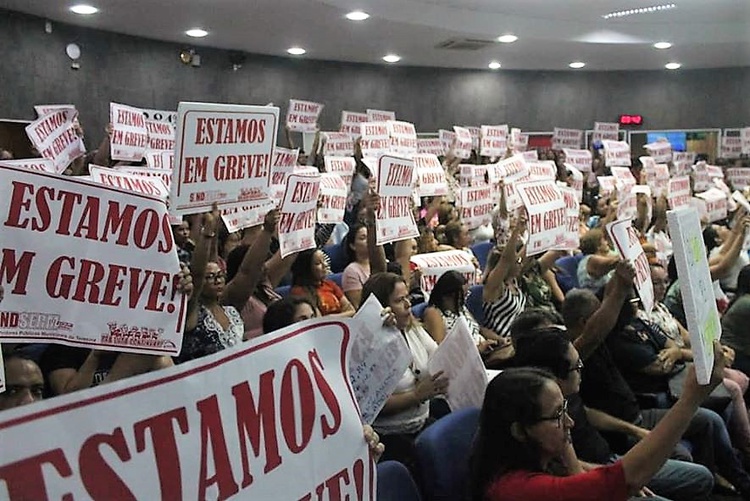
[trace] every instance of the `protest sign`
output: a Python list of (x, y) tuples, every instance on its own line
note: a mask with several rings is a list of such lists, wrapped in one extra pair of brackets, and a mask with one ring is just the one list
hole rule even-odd
[(418, 193), (420, 197), (443, 196), (448, 194), (448, 187), (444, 169), (435, 155), (425, 154), (418, 154), (413, 156), (414, 164), (418, 180)]
[(567, 228), (567, 209), (562, 195), (554, 181), (544, 180), (518, 183), (516, 187), (519, 196), (528, 213), (528, 229), (529, 235), (526, 247), (527, 255), (531, 256), (539, 254), (562, 245), (564, 240), (564, 234)]
[(374, 295), (370, 295), (363, 303), (351, 321), (357, 326), (351, 331), (353, 336), (349, 365), (349, 374), (352, 387), (364, 422), (372, 424), (387, 400), (392, 395), (404, 373), (408, 370), (413, 358), (405, 339), (397, 328), (383, 326), (383, 307)]
[(12, 167), (17, 167), (29, 170), (43, 172), (56, 173), (54, 162), (52, 160), (43, 158), (29, 158), (31, 159), (11, 160), (0, 160), (0, 165)]
[(459, 164), (459, 182), (460, 186), (487, 186), (487, 179), (488, 167), (487, 165), (465, 164)]
[(704, 192), (696, 194), (695, 196), (701, 198), (706, 203), (706, 211), (709, 222), (714, 222), (726, 219), (728, 210), (727, 203), (727, 197), (719, 188), (712, 188)]
[(476, 269), (469, 254), (461, 250), (454, 250), (413, 255), (409, 261), (419, 269), (421, 277), (420, 282), (420, 287), (427, 300), (430, 294), (439, 278), (446, 272), (450, 270), (454, 270), (462, 274), (469, 285), (474, 285), (476, 278)]
[(651, 189), (653, 196), (658, 198), (659, 197), (667, 194), (669, 178), (670, 178), (668, 165), (664, 164), (657, 164), (653, 158), (644, 156), (645, 157), (640, 157), (644, 172), (646, 173), (646, 183)]
[(169, 195), (169, 190), (162, 180), (157, 177), (153, 177), (141, 176), (113, 169), (90, 164), (89, 167), (90, 174), (94, 182), (115, 188), (139, 193), (160, 199), (166, 201)]
[(341, 177), (348, 189), (351, 185), (356, 166), (356, 160), (352, 157), (335, 157), (326, 157), (324, 161), (326, 172), (336, 174)]
[(552, 143), (552, 149), (555, 149), (559, 150), (565, 148), (577, 149), (581, 147), (583, 140), (583, 131), (575, 129), (568, 129), (555, 127), (553, 132)]
[(688, 206), (691, 195), (690, 180), (687, 176), (682, 176), (675, 178), (671, 178), (668, 183), (668, 201), (670, 209), (679, 209), (677, 208)]
[(632, 193), (632, 188), (636, 185), (636, 181), (629, 168), (625, 167), (612, 167), (611, 171), (615, 180), (615, 184), (618, 201), (617, 212), (618, 219), (631, 219), (635, 217), (637, 212), (637, 196)]
[(672, 149), (671, 144), (667, 141), (658, 141), (644, 145), (644, 147), (656, 163), (667, 163), (672, 161)]
[(85, 154), (85, 149), (76, 131), (75, 122), (77, 115), (76, 109), (64, 108), (41, 117), (28, 125), (25, 129), (27, 135), (34, 146), (39, 152), (42, 157), (53, 161), (55, 172), (60, 173), (64, 172), (70, 163), (77, 158)]
[(417, 138), (417, 150), (419, 154), (427, 154), (439, 156), (445, 155), (446, 151), (443, 142), (438, 138)]
[(174, 167), (174, 150), (147, 150), (144, 155), (148, 167), (154, 169), (167, 169), (171, 172)]
[(170, 199), (172, 213), (176, 215), (194, 214), (208, 211), (215, 202), (220, 207), (250, 202), (259, 204), (267, 198), (266, 191), (270, 182), (270, 170), (278, 125), (278, 108), (270, 107), (226, 104), (181, 102), (178, 107), (179, 114), (174, 173)]
[(267, 213), (276, 207), (277, 201), (267, 198), (262, 200), (252, 202), (231, 204), (224, 206), (220, 209), (222, 220), (229, 233), (233, 233), (240, 230), (262, 224)]
[(281, 206), (278, 229), (280, 250), (282, 258), (293, 253), (316, 247), (314, 235), (315, 231), (316, 213), (320, 182), (320, 175), (315, 176), (296, 174), (291, 174), (286, 177), (286, 189)]
[(0, 344), (0, 393), (4, 393), (6, 389), (5, 376), (4, 362), (3, 357), (2, 347)]
[(617, 123), (595, 122), (593, 135), (592, 136), (592, 142), (600, 142), (604, 140), (619, 141), (619, 124)]
[(563, 148), (563, 152), (565, 156), (565, 162), (575, 167), (580, 171), (584, 173), (592, 172), (592, 153), (588, 150)]
[(492, 157), (505, 157), (508, 147), (508, 125), (496, 125), (494, 126), (482, 125), (480, 137), (480, 155)]
[(273, 151), (270, 179), (270, 183), (268, 191), (268, 195), (275, 204), (280, 204), (283, 198), (284, 193), (286, 190), (286, 182), (287, 176), (295, 172), (298, 167), (297, 160), (298, 162), (299, 149), (289, 149), (276, 146)]
[(472, 141), (472, 149), (479, 150), (481, 133), (481, 127), (471, 126), (465, 125), (464, 128), (469, 131)]
[(378, 245), (418, 236), (418, 231), (411, 206), (412, 186), (414, 178), (414, 162), (408, 159), (385, 155), (379, 159), (377, 174), (377, 192), (381, 198), (381, 202), (376, 219), (376, 240)]
[(412, 123), (397, 121), (387, 121), (391, 143), (390, 151), (397, 155), (409, 158), (417, 153), (417, 139), (415, 127)]
[[(513, 153), (517, 153), (526, 152), (528, 145), (529, 139), (529, 135), (522, 133), (521, 129), (517, 128), (512, 128), (510, 135), (510, 143)], [(538, 158), (534, 158), (531, 160), (535, 160)]]
[(574, 188), (561, 186), (559, 188), (564, 200), (566, 208), (566, 226), (563, 237), (563, 241), (558, 248), (560, 250), (574, 250), (578, 249), (580, 244), (579, 231), (579, 217), (580, 205), (579, 203), (580, 197)]
[(528, 151), (523, 151), (521, 154), (522, 158), (527, 161), (536, 161), (539, 159), (537, 150), (532, 150)]
[(389, 152), (391, 147), (390, 140), (390, 134), (387, 122), (366, 122), (361, 125), (361, 147), (362, 155), (366, 157), (374, 157), (376, 158)]
[(599, 185), (599, 196), (608, 196), (614, 193), (616, 188), (616, 181), (614, 176), (597, 176), (597, 181)]
[(724, 181), (720, 179), (715, 178), (711, 180), (714, 184), (714, 186), (724, 194), (727, 200), (727, 207), (728, 211), (733, 212), (736, 208), (736, 201), (732, 199), (732, 192), (728, 186), (726, 185)]
[(577, 195), (577, 198), (580, 202), (583, 198), (583, 173), (573, 166), (568, 164), (564, 164), (569, 174), (568, 183), (570, 187), (574, 189)]
[(113, 169), (118, 172), (143, 177), (157, 178), (169, 189), (171, 184), (172, 172), (166, 169), (154, 169), (146, 167), (139, 167), (121, 166)]
[(528, 165), (522, 154), (517, 154), (493, 164), (488, 164), (487, 169), (488, 177), (490, 184), (495, 185), (501, 180), (507, 180), (506, 178), (522, 173), (529, 177), (530, 173)]
[(724, 174), (722, 168), (718, 166), (710, 165), (706, 165), (706, 171), (708, 176), (710, 180), (717, 179), (724, 179)]
[(148, 149), (153, 150), (168, 150), (173, 151), (175, 143), (175, 129), (171, 124), (154, 120), (145, 119), (145, 124), (148, 134)]
[(332, 173), (324, 173), (320, 175), (320, 185), (319, 200), (317, 216), (318, 222), (327, 224), (343, 222), (348, 192), (348, 187), (340, 176)]
[(741, 157), (742, 153), (742, 139), (739, 137), (732, 137), (726, 136), (721, 138), (720, 157), (726, 159), (737, 159)]
[(696, 153), (694, 152), (673, 152), (672, 161), (676, 163), (677, 162), (686, 162), (690, 165), (693, 165), (695, 163)]
[(340, 132), (350, 134), (355, 139), (361, 137), (361, 132), (360, 128), (362, 123), (369, 121), (366, 113), (360, 113), (348, 111), (341, 111), (341, 117)]
[(728, 168), (726, 171), (727, 180), (730, 182), (733, 189), (742, 190), (750, 186), (750, 168)]
[(461, 221), (466, 225), (469, 230), (475, 229), (481, 226), (491, 223), (494, 204), (491, 187), (486, 183), (476, 183), (471, 186), (466, 186), (461, 188), (459, 194), (459, 206), (461, 213)]
[(468, 408), (481, 408), (488, 380), (483, 363), (464, 317), (459, 317), (453, 329), (449, 332), (428, 361), (428, 368), (431, 375), (443, 370), (444, 375), (450, 382), (446, 394), (446, 398), (452, 411)]
[(323, 104), (307, 101), (298, 100), (294, 99), (290, 99), (286, 117), (286, 127), (291, 131), (313, 133), (318, 130), (318, 119), (324, 107)]
[(387, 111), (372, 109), (367, 109), (366, 114), (369, 122), (379, 122), (396, 121), (396, 113), (392, 111)]
[[(136, 162), (141, 161), (147, 148), (149, 148), (149, 135), (146, 123), (146, 119), (141, 109), (116, 103), (110, 103), (110, 121), (112, 128), (112, 132), (110, 136), (110, 155), (113, 160)], [(159, 149), (169, 149), (167, 148), (155, 148)]]
[[(34, 108), (38, 115), (38, 118), (42, 118), (43, 116), (51, 114), (58, 111), (67, 109), (73, 112), (75, 116), (73, 120), (73, 124), (75, 128), (81, 127), (78, 118), (78, 113), (74, 105), (70, 104), (63, 104), (61, 105), (35, 105)], [(86, 151), (83, 136), (78, 137), (80, 151)]]
[(697, 212), (692, 208), (667, 211), (669, 233), (672, 239), (674, 256), (687, 323), (686, 327), (689, 333), (697, 378), (700, 384), (708, 384), (713, 366), (713, 343), (720, 338), (721, 329), (707, 257), (702, 235), (702, 229)]
[(451, 151), (455, 147), (456, 141), (456, 136), (455, 132), (450, 131), (441, 129), (438, 132), (440, 141), (443, 146), (444, 150), (444, 155)]
[(605, 155), (605, 163), (607, 167), (618, 166), (622, 166), (631, 167), (631, 159), (630, 146), (627, 142), (621, 141), (617, 141), (603, 140), (602, 143), (604, 147)]
[(654, 306), (655, 297), (648, 259), (641, 245), (638, 235), (632, 225), (632, 220), (617, 220), (606, 225), (606, 229), (612, 240), (615, 244), (621, 257), (633, 265), (635, 271), (634, 284), (642, 303), (644, 310), (650, 314)]
[(462, 127), (454, 126), (455, 136), (454, 153), (456, 157), (464, 159), (470, 158), (473, 143), (470, 131), (466, 128)]
[(745, 155), (750, 155), (750, 127), (745, 127), (740, 130), (741, 152)]
[(3, 412), (0, 418), (0, 443), (4, 444), (0, 464), (0, 497), (12, 499), (287, 499), (302, 500), (347, 498), (368, 501), (376, 500), (375, 469), (362, 430), (362, 423), (347, 375), (353, 322), (322, 321), (299, 324), (190, 363)]
[(97, 349), (143, 353), (177, 355), (181, 349), (184, 309), (183, 296), (176, 293), (176, 275), (180, 270), (165, 204), (153, 198), (75, 179), (3, 166), (0, 171), (0, 210), (5, 216), (0, 236), (4, 244), (0, 269), (5, 293), (0, 312), (0, 340), (12, 342), (52, 342)]
[(340, 156), (354, 156), (354, 142), (351, 135), (347, 133), (335, 132), (324, 132), (323, 136), (325, 140), (323, 145), (322, 152), (325, 156), (331, 155)]
[(532, 162), (526, 162), (529, 169), (529, 174), (532, 180), (540, 180), (544, 179), (555, 180), (557, 177), (557, 168), (554, 161), (536, 161)]
[(141, 109), (146, 119), (167, 123), (168, 123), (175, 127), (177, 123), (177, 111), (172, 111), (149, 109)]
[(711, 183), (706, 163), (703, 161), (696, 163), (693, 167), (692, 177), (693, 179), (693, 189), (696, 193), (708, 190), (711, 186)]

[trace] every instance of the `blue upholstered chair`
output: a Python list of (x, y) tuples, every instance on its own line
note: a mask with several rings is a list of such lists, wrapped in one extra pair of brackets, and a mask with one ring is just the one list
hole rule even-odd
[(470, 247), (478, 261), (482, 270), (486, 269), (485, 268), (489, 253), (494, 245), (492, 242), (481, 242)]
[(335, 274), (343, 272), (345, 267), (348, 265), (348, 259), (344, 245), (343, 244), (336, 244), (324, 246), (322, 250), (329, 257), (330, 261), (331, 272)]
[(571, 289), (579, 287), (577, 273), (578, 265), (585, 255), (581, 254), (563, 257), (554, 262), (557, 269), (555, 275), (556, 279), (563, 293), (567, 293)]
[(466, 299), (465, 304), (467, 308), (479, 324), (483, 325), (484, 316), (482, 295), (483, 293), (483, 285), (481, 284), (471, 286), (469, 295)]
[(421, 501), (421, 497), (417, 487), (408, 469), (402, 464), (396, 461), (385, 461), (377, 464), (377, 501)]

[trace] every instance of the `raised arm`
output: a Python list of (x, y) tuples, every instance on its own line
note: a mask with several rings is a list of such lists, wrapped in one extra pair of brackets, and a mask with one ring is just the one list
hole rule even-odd
[(363, 198), (363, 202), (366, 208), (367, 242), (370, 266), (370, 273), (373, 274), (387, 271), (387, 262), (384, 250), (382, 245), (377, 245), (377, 236), (375, 223), (376, 215), (381, 203), (379, 195), (373, 191), (369, 191)]
[(712, 280), (718, 280), (726, 277), (736, 262), (741, 251), (748, 226), (750, 226), (750, 217), (743, 217), (735, 226), (732, 231), (732, 237), (729, 243), (729, 248), (726, 254), (722, 254), (718, 260), (709, 266), (710, 274)]
[[(191, 261), (190, 266), (194, 287), (194, 292), (188, 302), (185, 330), (188, 331), (194, 329), (197, 324), (200, 298), (205, 281), (205, 272), (211, 245), (215, 245), (216, 235), (216, 216), (212, 211), (203, 215), (203, 223), (202, 228), (198, 233), (198, 237)], [(194, 220), (193, 224), (199, 225), (198, 220)]]
[(486, 302), (492, 302), (503, 296), (505, 291), (506, 281), (511, 278), (510, 273), (513, 268), (518, 266), (516, 261), (523, 258), (516, 250), (521, 241), (521, 236), (526, 230), (526, 219), (523, 215), (516, 225), (506, 245), (498, 262), (488, 275), (485, 281), (483, 292), (483, 300)]

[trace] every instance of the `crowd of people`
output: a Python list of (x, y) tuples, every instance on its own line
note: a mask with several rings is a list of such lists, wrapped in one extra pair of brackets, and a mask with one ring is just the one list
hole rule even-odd
[[(385, 446), (383, 457), (415, 466), (414, 441), (420, 432), (450, 411), (443, 398), (451, 382), (443, 372), (429, 373), (429, 358), (462, 318), (486, 367), (503, 371), (488, 384), (472, 455), (470, 495), (475, 501), (553, 499), (622, 499), (638, 495), (679, 500), (705, 499), (716, 487), (750, 498), (750, 422), (745, 398), (750, 370), (750, 261), (746, 244), (750, 217), (740, 206), (724, 221), (704, 223), (703, 235), (724, 331), (710, 386), (699, 386), (695, 379), (690, 342), (666, 218), (666, 198), (654, 199), (652, 215), (644, 215), (641, 202), (634, 227), (649, 258), (656, 306), (648, 313), (634, 294), (634, 269), (616, 253), (604, 226), (617, 218), (617, 199), (599, 192), (596, 177), (609, 174), (600, 150), (593, 147), (592, 175), (586, 179), (579, 226), (580, 248), (527, 256), (527, 218), (523, 210), (508, 211), (504, 195), (496, 200), (491, 225), (471, 229), (460, 217), (458, 163), (489, 163), (475, 153), (469, 161), (456, 158), (450, 151), (442, 159), (451, 190), (448, 196), (425, 198), (413, 206), (419, 237), (377, 246), (374, 228), (380, 200), (370, 183), (374, 167), (358, 156), (344, 223), (315, 225), (316, 248), (281, 257), (278, 239), (279, 209), (269, 211), (261, 225), (233, 233), (226, 230), (217, 211), (191, 216), (172, 228), (182, 267), (180, 287), (189, 297), (182, 350), (176, 358), (119, 353), (52, 344), (3, 344), (6, 391), (0, 394), (0, 411), (193, 360), (229, 348), (300, 321), (321, 317), (351, 317), (371, 294), (384, 306), (387, 323), (402, 333), (413, 359), (372, 426)], [(451, 250), (464, 251), (476, 267), (476, 284), (481, 286), (481, 311), (467, 307), (471, 283), (464, 274), (447, 270), (426, 297), (420, 286), (420, 270), (409, 261), (415, 255)], [(86, 175), (88, 162), (114, 167), (106, 137), (98, 149), (73, 163), (66, 175)], [(578, 255), (574, 289), (561, 287), (558, 259)], [(338, 284), (333, 278), (326, 250), (338, 246), (349, 261)], [(543, 150), (539, 156), (556, 162), (559, 183), (572, 182), (561, 151)], [(493, 244), (483, 268), (471, 247), (485, 241)], [(324, 171), (324, 160), (317, 148), (299, 161)], [(633, 159), (632, 174), (642, 180), (640, 160)], [(383, 448), (368, 430), (368, 439), (379, 455)], [(427, 303), (420, 316), (413, 315), (414, 305)], [(291, 286), (282, 297), (278, 286)]]

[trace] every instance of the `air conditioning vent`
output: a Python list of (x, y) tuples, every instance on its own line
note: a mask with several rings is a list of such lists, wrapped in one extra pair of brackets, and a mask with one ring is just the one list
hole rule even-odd
[(437, 49), (467, 51), (475, 51), (483, 49), (491, 45), (495, 45), (495, 42), (491, 40), (486, 40), (466, 38), (462, 38), (458, 39), (451, 39), (440, 43), (436, 45)]

